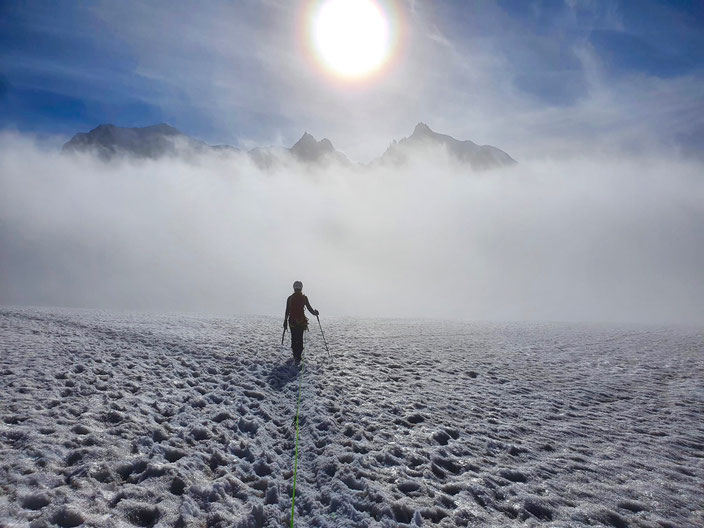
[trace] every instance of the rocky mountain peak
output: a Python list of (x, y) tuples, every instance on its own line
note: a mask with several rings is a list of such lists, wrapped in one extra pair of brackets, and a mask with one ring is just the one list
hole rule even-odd
[[(64, 152), (90, 152), (106, 160), (116, 157), (127, 156), (156, 159), (165, 156), (188, 156), (216, 153), (226, 155), (240, 150), (224, 144), (212, 146), (184, 134), (177, 129), (165, 123), (144, 127), (134, 128), (122, 127), (111, 124), (102, 124), (88, 132), (75, 134), (63, 147)], [(425, 122), (418, 122), (411, 135), (398, 141), (394, 140), (384, 154), (372, 164), (403, 165), (436, 149), (440, 153), (474, 170), (481, 170), (510, 165), (517, 163), (506, 152), (489, 145), (479, 145), (469, 140), (457, 140), (451, 136), (435, 132)], [(352, 162), (341, 152), (337, 151), (329, 139), (324, 138), (319, 141), (311, 134), (306, 131), (291, 148), (277, 147), (258, 147), (247, 152), (251, 159), (261, 168), (269, 168), (286, 161), (292, 157), (299, 162), (326, 165), (333, 163), (350, 166)]]
[(495, 147), (488, 145), (479, 145), (469, 140), (458, 140), (451, 136), (435, 132), (425, 123), (419, 122), (410, 136), (392, 144), (382, 156), (379, 162), (400, 166), (412, 161), (414, 157), (424, 155), (428, 148), (434, 148), (448, 156), (456, 162), (470, 167), (474, 170), (482, 170), (511, 165), (517, 163), (507, 153)]
[(306, 162), (317, 161), (324, 157), (331, 155), (338, 157), (344, 157), (344, 155), (336, 151), (330, 140), (326, 138), (318, 141), (306, 131), (301, 138), (291, 147), (290, 152), (298, 159)]
[(416, 126), (413, 132), (412, 136), (416, 137), (425, 136), (430, 136), (434, 134), (434, 133), (427, 124), (423, 123), (424, 122), (419, 122)]

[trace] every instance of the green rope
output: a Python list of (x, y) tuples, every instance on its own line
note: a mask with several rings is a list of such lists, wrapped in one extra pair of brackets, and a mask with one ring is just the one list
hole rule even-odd
[(290, 528), (294, 528), (294, 517), (295, 495), (298, 460), (298, 449), (299, 427), (299, 414), (302, 378), (304, 370), (304, 361), (302, 357), (302, 366), (299, 378), (299, 385), (295, 423), (296, 427), (295, 442), (294, 471), (293, 478), (292, 503)]

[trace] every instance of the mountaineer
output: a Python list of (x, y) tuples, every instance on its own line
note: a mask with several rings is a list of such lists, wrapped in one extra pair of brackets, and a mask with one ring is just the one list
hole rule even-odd
[(303, 332), (308, 329), (308, 320), (305, 314), (304, 308), (307, 308), (310, 313), (317, 317), (319, 315), (319, 311), (312, 308), (308, 299), (302, 292), (303, 285), (301, 281), (295, 281), (293, 284), (294, 293), (287, 298), (285, 317), (283, 324), (284, 332), (289, 326), (291, 335), (291, 344), (294, 360), (297, 364), (301, 361), (303, 348)]

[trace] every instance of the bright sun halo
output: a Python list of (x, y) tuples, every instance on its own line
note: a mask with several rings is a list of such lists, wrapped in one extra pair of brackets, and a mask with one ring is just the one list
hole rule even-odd
[(375, 0), (325, 0), (313, 14), (311, 37), (317, 54), (324, 66), (338, 76), (346, 78), (362, 78), (378, 70), (389, 57), (391, 50), (389, 22), (384, 12)]

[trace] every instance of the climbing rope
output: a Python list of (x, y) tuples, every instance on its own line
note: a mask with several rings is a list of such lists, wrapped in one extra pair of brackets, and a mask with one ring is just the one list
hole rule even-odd
[(303, 357), (300, 365), (302, 366), (299, 378), (299, 382), (297, 404), (295, 423), (296, 428), (295, 437), (295, 445), (294, 466), (293, 483), (292, 498), (291, 517), (290, 528), (294, 528), (294, 516), (295, 496), (297, 472), (298, 460), (298, 449), (299, 427), (299, 417), (300, 403), (302, 379), (305, 366)]

